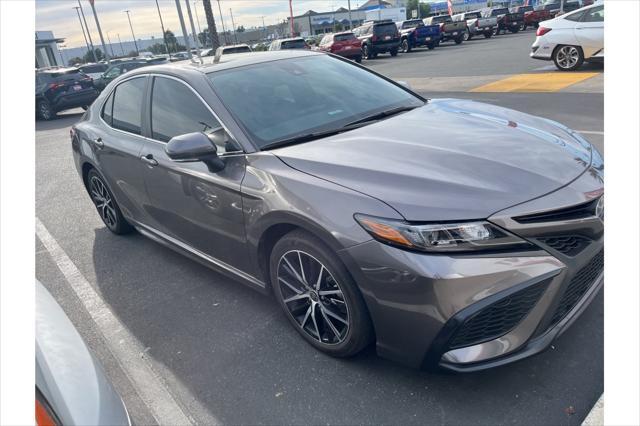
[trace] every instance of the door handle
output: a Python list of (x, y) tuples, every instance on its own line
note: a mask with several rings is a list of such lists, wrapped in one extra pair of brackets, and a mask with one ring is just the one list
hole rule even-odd
[(158, 161), (154, 159), (152, 154), (147, 154), (146, 156), (142, 156), (140, 157), (143, 162), (147, 163), (150, 167), (156, 166), (158, 165)]
[(102, 149), (104, 147), (104, 143), (100, 137), (97, 137), (99, 138), (93, 140), (94, 145), (99, 148)]

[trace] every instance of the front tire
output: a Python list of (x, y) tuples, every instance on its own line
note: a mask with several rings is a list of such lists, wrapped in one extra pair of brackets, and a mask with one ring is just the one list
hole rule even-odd
[(579, 46), (561, 45), (554, 50), (552, 57), (557, 68), (561, 71), (573, 71), (579, 68), (584, 63), (584, 55), (581, 48)]
[(362, 56), (359, 56), (355, 58), (355, 62), (360, 64), (361, 62), (362, 64)]
[(301, 230), (295, 230), (286, 235), (275, 244), (270, 257), (270, 278), (274, 294), (289, 321), (303, 338), (316, 349), (335, 357), (347, 357), (357, 354), (373, 340), (373, 330), (364, 301), (355, 283), (345, 267), (332, 250), (317, 238)]
[(467, 41), (471, 39), (472, 37), (469, 31), (467, 30), (466, 29), (463, 33), (462, 41)]
[(371, 49), (368, 44), (363, 44), (362, 49), (362, 56), (368, 60), (372, 59), (373, 57), (373, 55)]
[(100, 217), (109, 230), (115, 234), (121, 235), (132, 232), (134, 229), (125, 219), (113, 195), (101, 175), (93, 168), (87, 175), (87, 186), (91, 198), (97, 210)]
[(46, 120), (51, 120), (55, 118), (56, 114), (50, 104), (47, 100), (41, 99), (43, 100), (38, 101), (38, 114), (41, 119)]

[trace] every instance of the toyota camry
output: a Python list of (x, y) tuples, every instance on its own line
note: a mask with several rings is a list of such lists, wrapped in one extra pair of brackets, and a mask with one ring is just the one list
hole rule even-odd
[(598, 151), (579, 134), (557, 122), (492, 105), (457, 99), (426, 99), (405, 86), (337, 56), (309, 51), (279, 51), (232, 55), (216, 64), (164, 64), (131, 71), (110, 83), (71, 131), (72, 148), (78, 173), (105, 226), (117, 235), (135, 231), (274, 297), (295, 330), (312, 346), (335, 357), (352, 356), (374, 342), (380, 356), (416, 367), (471, 371), (508, 363), (542, 351), (577, 319), (603, 285), (603, 161)]

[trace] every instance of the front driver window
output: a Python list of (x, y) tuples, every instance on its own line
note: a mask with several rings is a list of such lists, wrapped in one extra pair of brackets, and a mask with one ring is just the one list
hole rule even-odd
[[(222, 126), (219, 122), (191, 89), (181, 82), (169, 78), (155, 77), (152, 90), (151, 111), (151, 129), (153, 139), (168, 142), (172, 137), (193, 132), (203, 132), (208, 135)], [(216, 146), (219, 154), (240, 150), (234, 146)]]
[(604, 22), (604, 6), (599, 6), (601, 7), (596, 7), (586, 12), (582, 20), (582, 22)]

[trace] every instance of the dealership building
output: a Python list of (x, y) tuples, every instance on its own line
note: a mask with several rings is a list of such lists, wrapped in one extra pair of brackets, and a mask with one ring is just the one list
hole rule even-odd
[(63, 61), (57, 46), (58, 43), (63, 43), (64, 39), (55, 37), (52, 31), (35, 31), (35, 58), (36, 68), (41, 68), (64, 65)]

